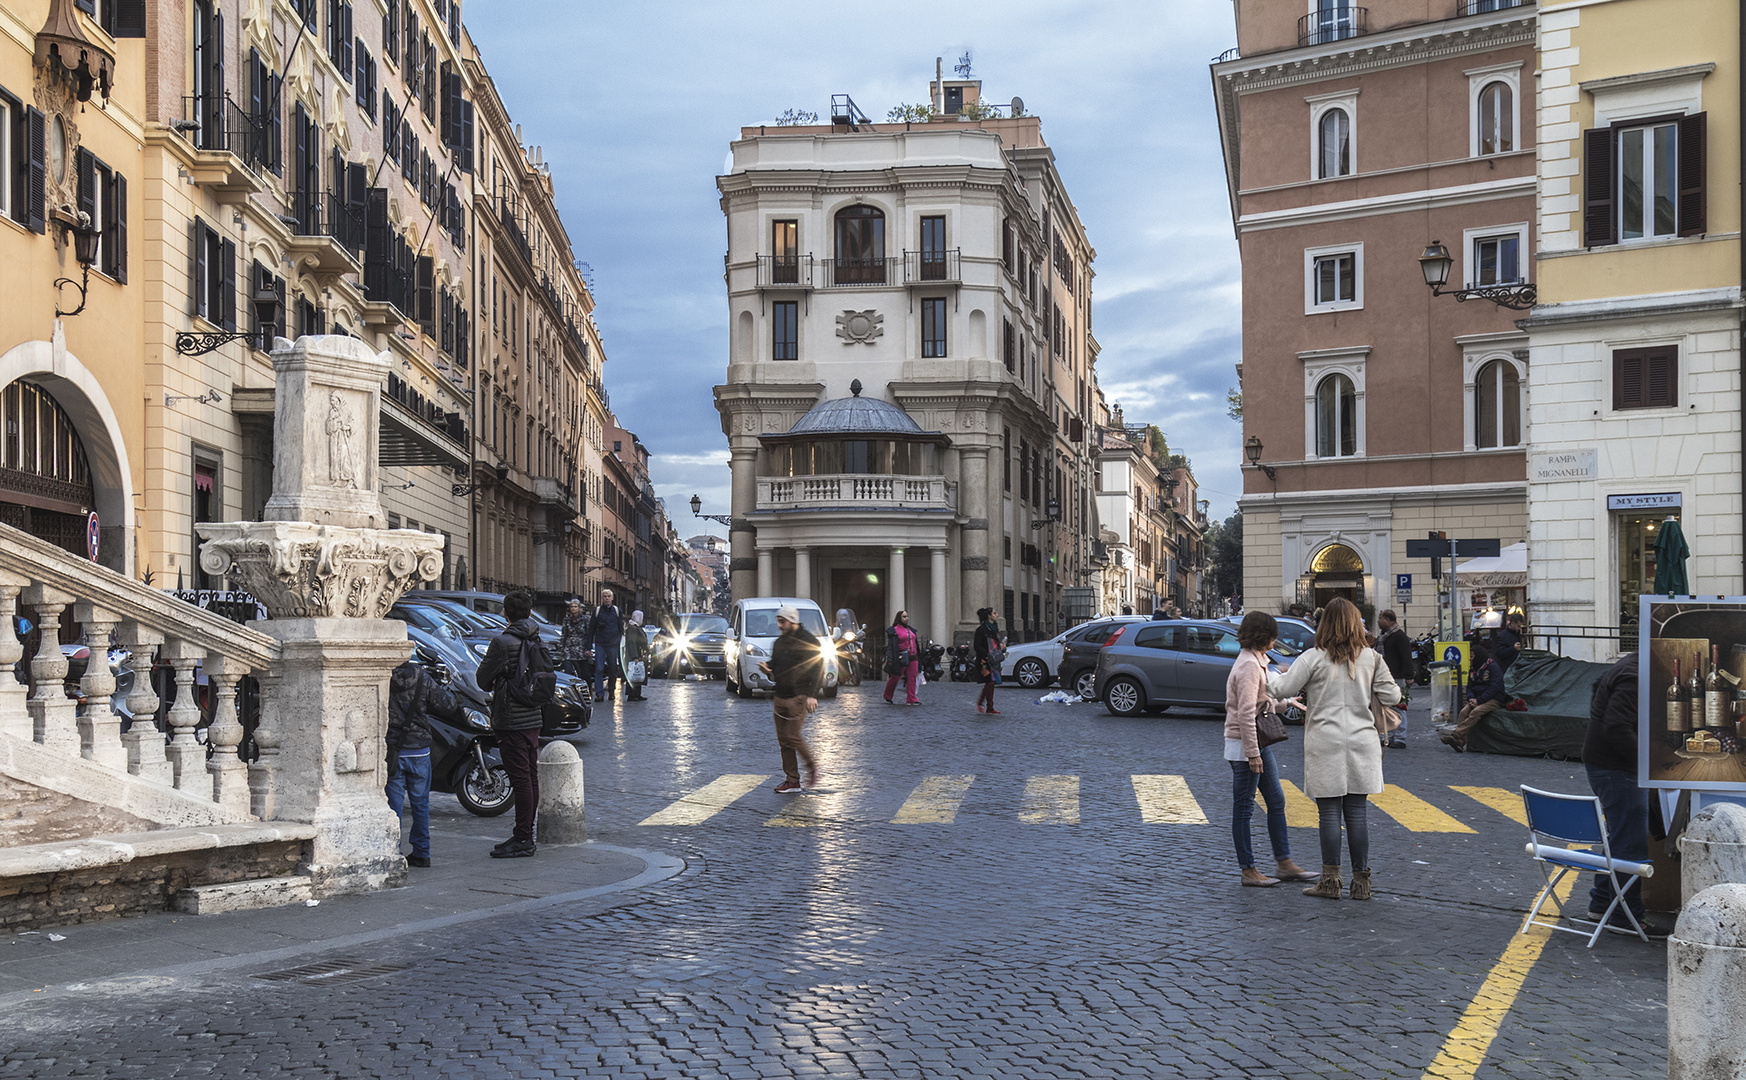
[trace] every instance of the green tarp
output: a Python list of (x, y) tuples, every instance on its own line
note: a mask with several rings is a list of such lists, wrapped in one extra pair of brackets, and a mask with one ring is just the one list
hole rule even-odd
[(1579, 761), (1587, 728), (1591, 694), (1596, 681), (1609, 665), (1575, 660), (1538, 650), (1524, 650), (1506, 675), (1506, 686), (1512, 697), (1522, 698), (1530, 708), (1519, 713), (1500, 708), (1487, 716), (1467, 735), (1467, 749), (1481, 752), (1522, 756), (1548, 756)]

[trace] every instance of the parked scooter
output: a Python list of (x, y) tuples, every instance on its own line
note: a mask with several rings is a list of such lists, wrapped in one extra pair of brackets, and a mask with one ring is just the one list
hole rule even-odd
[(960, 644), (954, 647), (950, 675), (951, 681), (964, 682), (977, 680), (977, 664), (973, 649), (969, 644)]
[(1433, 633), (1427, 633), (1413, 641), (1413, 683), (1420, 686), (1429, 685), (1431, 678), (1429, 665), (1438, 658), (1434, 655), (1436, 638)]
[(920, 667), (921, 672), (929, 682), (939, 682), (944, 678), (944, 674), (941, 661), (945, 651), (943, 646), (930, 641), (921, 648)]

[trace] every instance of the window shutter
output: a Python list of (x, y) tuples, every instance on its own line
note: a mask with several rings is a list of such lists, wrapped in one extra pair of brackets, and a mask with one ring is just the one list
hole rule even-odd
[(119, 283), (126, 284), (128, 259), (127, 244), (127, 183), (123, 175), (115, 173), (109, 188), (111, 195), (111, 204), (105, 214), (106, 234), (104, 248), (110, 267), (109, 273)]
[(76, 6), (81, 10), (94, 17), (96, 16), (96, 9), (95, 0), (75, 0)]
[(342, 62), (340, 66), (342, 73), (350, 71), (353, 65), (353, 5), (348, 2), (341, 5), (342, 21), (339, 40), (342, 54)]
[(233, 331), (236, 327), (236, 301), (238, 289), (236, 276), (237, 254), (235, 243), (226, 238), (219, 245), (220, 269), (215, 276), (219, 292), (218, 313), (217, 321), (223, 329)]
[[(272, 280), (278, 303), (277, 317), (273, 330), (274, 334), (279, 337), (286, 337), (288, 333), (288, 323), (289, 317), (286, 282), (283, 277), (275, 275)], [(272, 342), (267, 343), (270, 350)]]
[(475, 170), (475, 104), (470, 101), (463, 101), (463, 127), (462, 170), (470, 174)]
[(1645, 407), (1670, 407), (1678, 404), (1677, 353), (1670, 351), (1655, 351), (1644, 357), (1645, 379)]
[(115, 15), (113, 36), (117, 38), (146, 38), (146, 15), (145, 0), (113, 0)]
[(365, 232), (365, 284), (366, 298), (373, 301), (391, 300), (388, 292), (392, 266), (391, 233), (388, 217), (388, 191), (383, 188), (369, 188), (366, 194), (364, 214)]
[(265, 149), (266, 133), (266, 97), (268, 76), (258, 50), (251, 47), (248, 60), (250, 133), (245, 158), (252, 163), (266, 163)]
[(25, 126), (27, 147), (26, 154), (26, 224), (31, 231), (41, 234), (46, 232), (46, 134), (44, 113), (30, 106), (26, 112)]
[(439, 340), (442, 351), (453, 354), (454, 350), (454, 308), (452, 296), (448, 291), (443, 290), (440, 296), (440, 336)]
[(76, 154), (77, 200), (77, 210), (87, 215), (90, 222), (95, 224), (99, 221), (97, 200), (96, 163), (94, 156), (87, 150), (80, 148)]
[(456, 313), (456, 345), (455, 358), (464, 370), (468, 365), (470, 352), (470, 332), (468, 311), (464, 308), (457, 304)]
[(1641, 355), (1634, 352), (1620, 351), (1614, 353), (1614, 410), (1643, 407), (1643, 361)]
[(365, 231), (366, 207), (368, 196), (368, 168), (360, 162), (347, 165), (346, 176), (348, 223), (348, 246), (356, 253), (361, 253), (366, 243)]
[(1583, 189), (1584, 193), (1584, 243), (1588, 248), (1615, 243), (1614, 202), (1614, 136), (1610, 129), (1601, 128), (1584, 131)]
[(226, 86), (224, 49), (225, 33), (223, 13), (215, 10), (212, 22), (212, 47), (209, 51), (212, 58), (211, 71), (213, 84), (209, 91), (213, 100), (209, 107), (215, 120), (213, 138), (221, 140), (214, 145), (222, 146), (225, 134), (223, 128), (225, 120), (222, 108)]
[(1700, 235), (1707, 231), (1707, 211), (1705, 186), (1707, 163), (1706, 130), (1706, 113), (1697, 113), (1680, 118), (1678, 129), (1678, 236)]
[(293, 181), (293, 214), (301, 220), (305, 219), (304, 203), (308, 194), (299, 190), (306, 182), (310, 153), (308, 125), (305, 120), (306, 114), (302, 103), (298, 102), (293, 109)]
[(203, 318), (208, 316), (208, 294), (207, 239), (208, 229), (203, 220), (196, 218), (191, 227), (191, 247), (192, 251), (190, 291), (194, 299), (193, 314)]
[(354, 45), (355, 62), (354, 79), (355, 100), (360, 107), (368, 112), (372, 104), (366, 77), (366, 51), (363, 43), (360, 38)]
[(433, 289), (434, 261), (431, 256), (420, 256), (417, 260), (416, 288), (417, 292), (417, 317), (427, 334), (434, 336), (434, 302)]
[(282, 97), (283, 77), (272, 73), (269, 80), (269, 88), (267, 100), (268, 116), (268, 149), (271, 171), (276, 175), (282, 174), (283, 167), (282, 160)]

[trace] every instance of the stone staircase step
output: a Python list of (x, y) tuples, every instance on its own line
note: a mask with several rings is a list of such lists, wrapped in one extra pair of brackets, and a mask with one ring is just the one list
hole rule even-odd
[(175, 895), (172, 902), (173, 909), (187, 914), (206, 915), (281, 906), (304, 902), (314, 897), (310, 878), (293, 876), (249, 880), (223, 884), (207, 885), (181, 889)]

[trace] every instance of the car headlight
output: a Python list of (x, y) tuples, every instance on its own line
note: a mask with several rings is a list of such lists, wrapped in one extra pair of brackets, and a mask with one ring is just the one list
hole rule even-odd
[(754, 644), (750, 644), (746, 646), (746, 654), (756, 657), (768, 657), (769, 653), (761, 646)]

